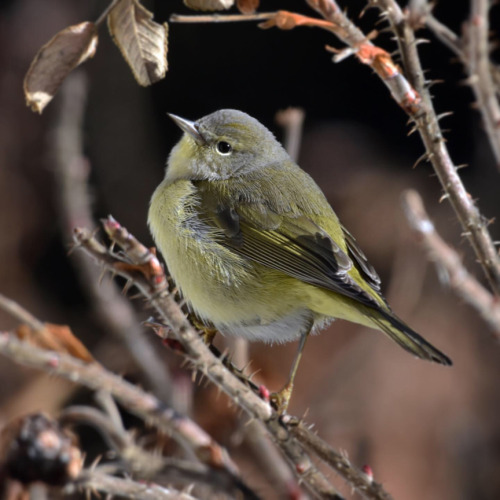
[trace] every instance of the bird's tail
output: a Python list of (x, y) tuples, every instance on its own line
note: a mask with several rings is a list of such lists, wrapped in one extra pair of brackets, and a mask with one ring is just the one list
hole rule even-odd
[(386, 334), (404, 349), (409, 352), (420, 358), (432, 361), (443, 365), (452, 366), (451, 359), (432, 345), (402, 321), (390, 312), (380, 311), (381, 316), (371, 317), (372, 321), (377, 325), (378, 329)]

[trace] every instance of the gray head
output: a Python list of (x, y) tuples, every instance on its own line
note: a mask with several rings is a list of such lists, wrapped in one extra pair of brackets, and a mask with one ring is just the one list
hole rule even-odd
[(289, 158), (283, 148), (270, 131), (259, 122), (247, 114), (236, 110), (227, 109), (217, 111), (194, 122), (189, 121), (174, 115), (169, 115), (180, 128), (185, 132), (180, 142), (175, 146), (170, 155), (168, 163), (167, 178), (172, 181), (180, 178), (191, 179), (226, 179), (232, 177), (243, 176), (255, 170)]

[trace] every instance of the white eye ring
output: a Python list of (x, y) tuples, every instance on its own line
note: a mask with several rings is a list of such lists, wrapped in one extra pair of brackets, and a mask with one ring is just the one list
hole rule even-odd
[(215, 148), (218, 154), (225, 156), (227, 156), (231, 154), (233, 150), (232, 146), (227, 142), (225, 141), (218, 141)]

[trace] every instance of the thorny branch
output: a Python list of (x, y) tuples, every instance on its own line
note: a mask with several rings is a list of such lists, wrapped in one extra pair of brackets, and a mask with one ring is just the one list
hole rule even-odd
[(19, 363), (39, 369), (80, 384), (94, 390), (104, 390), (108, 392), (125, 407), (140, 418), (166, 433), (170, 434), (181, 443), (187, 443), (195, 452), (199, 459), (211, 466), (227, 470), (229, 474), (236, 475), (237, 469), (223, 449), (204, 431), (193, 422), (170, 409), (165, 407), (163, 403), (152, 395), (148, 394), (138, 387), (126, 381), (121, 377), (110, 372), (97, 363), (85, 363), (69, 355), (39, 348), (17, 339), (14, 335), (4, 332), (0, 336), (0, 352)]
[(181, 308), (168, 291), (166, 278), (157, 257), (140, 243), (111, 217), (102, 222), (112, 241), (122, 249), (125, 254), (124, 259), (110, 252), (86, 230), (75, 229), (75, 242), (101, 262), (109, 270), (130, 280), (148, 300), (160, 317), (170, 328), (176, 340), (180, 342), (185, 352), (185, 356), (193, 368), (199, 371), (220, 388), (251, 417), (264, 422), (269, 433), (288, 459), (293, 465), (300, 479), (316, 496), (335, 499), (341, 498), (331, 484), (317, 468), (298, 440), (291, 437), (286, 425), (291, 418), (286, 416), (282, 418), (272, 410), (270, 404), (259, 397), (245, 384), (231, 373), (221, 361), (214, 356), (187, 319)]
[[(93, 390), (104, 390), (109, 393), (128, 410), (149, 424), (172, 436), (175, 440), (193, 450), (197, 458), (209, 466), (227, 475), (230, 481), (241, 490), (248, 493), (244, 496), (249, 499), (256, 497), (246, 485), (240, 480), (237, 467), (231, 460), (226, 451), (222, 448), (204, 431), (194, 422), (170, 409), (165, 407), (161, 401), (134, 385), (126, 381), (121, 377), (110, 372), (96, 363), (85, 363), (69, 355), (41, 349), (17, 339), (14, 335), (4, 332), (0, 334), (0, 353), (24, 365), (45, 371), (57, 376), (67, 379)], [(105, 432), (107, 427), (100, 429)], [(112, 437), (116, 440), (116, 433)]]
[(487, 228), (487, 222), (479, 211), (472, 198), (465, 188), (447, 149), (425, 80), (417, 50), (417, 42), (414, 33), (400, 7), (394, 0), (372, 0), (371, 4), (379, 7), (388, 18), (391, 26), (396, 35), (404, 66), (409, 80), (421, 97), (418, 112), (409, 116), (414, 120), (418, 131), (426, 148), (426, 157), (431, 162), (445, 192), (445, 197), (449, 199), (459, 221), (479, 260), (491, 287), (496, 295), (500, 295), (500, 260)]
[(317, 456), (340, 474), (346, 481), (359, 491), (363, 492), (367, 498), (376, 498), (382, 500), (392, 500), (393, 497), (384, 490), (381, 484), (374, 481), (363, 472), (353, 468), (347, 457), (338, 452), (315, 434), (302, 422), (292, 429), (292, 433), (309, 449), (314, 452)]
[(98, 492), (103, 493), (111, 497), (118, 497), (133, 498), (139, 500), (196, 500), (196, 498), (186, 492), (181, 492), (170, 487), (166, 487), (151, 483), (138, 482), (134, 481), (129, 478), (120, 478), (103, 473), (96, 469), (83, 471), (77, 481), (64, 488), (69, 495), (77, 489), (81, 489), (90, 492)]
[(481, 317), (486, 321), (498, 339), (500, 336), (500, 302), (486, 289), (465, 269), (457, 252), (446, 244), (436, 231), (426, 212), (421, 198), (416, 191), (407, 191), (403, 197), (406, 216), (412, 228), (423, 247), (430, 261), (434, 262), (440, 280), (451, 287), (456, 294), (477, 310)]
[[(209, 349), (200, 338), (198, 332), (190, 325), (180, 307), (166, 289), (166, 279), (155, 255), (144, 247), (113, 219), (104, 220), (104, 227), (115, 244), (122, 248), (126, 255), (121, 257), (110, 252), (87, 231), (78, 228), (75, 233), (75, 241), (86, 251), (93, 255), (110, 270), (127, 278), (145, 295), (161, 317), (170, 327), (175, 337), (182, 345), (185, 350), (185, 355), (193, 367), (199, 370), (230, 396), (235, 403), (247, 412), (250, 417), (262, 421), (271, 436), (288, 459), (293, 465), (293, 469), (303, 483), (317, 496), (328, 498), (340, 498), (333, 487), (318, 470), (304, 449), (305, 443), (293, 434), (293, 428), (297, 423), (296, 419), (287, 415), (281, 417), (274, 412), (268, 403), (252, 392), (252, 390), (231, 374), (219, 359), (215, 358)], [(354, 475), (358, 478), (356, 486), (350, 482), (364, 498), (380, 500), (387, 497), (372, 489), (372, 480), (361, 471), (357, 470), (346, 460), (340, 468), (333, 462), (327, 463), (344, 478)]]
[(489, 59), (490, 47), (488, 38), (489, 32), (488, 14), (490, 7), (488, 0), (472, 0), (470, 19), (465, 28), (462, 38), (440, 22), (432, 15), (430, 7), (426, 5), (420, 14), (426, 25), (440, 41), (459, 57), (468, 75), (467, 82), (472, 89), (478, 105), (478, 109), (481, 113), (488, 138), (499, 169), (500, 167), (500, 105), (499, 101), (500, 93), (499, 83), (496, 77), (498, 70)]
[(237, 476), (228, 474), (224, 469), (211, 467), (193, 460), (183, 460), (179, 458), (165, 457), (154, 451), (149, 451), (137, 444), (132, 433), (126, 431), (123, 427), (121, 422), (117, 422), (103, 412), (88, 406), (73, 406), (62, 410), (58, 421), (63, 425), (74, 425), (85, 423), (94, 427), (103, 437), (111, 448), (125, 465), (126, 472), (130, 473), (135, 477), (139, 477), (144, 480), (161, 479), (162, 483), (174, 481), (188, 486), (192, 484), (205, 485), (211, 487), (213, 492), (225, 493), (232, 497), (239, 493), (249, 500), (258, 498), (251, 490), (247, 489)]

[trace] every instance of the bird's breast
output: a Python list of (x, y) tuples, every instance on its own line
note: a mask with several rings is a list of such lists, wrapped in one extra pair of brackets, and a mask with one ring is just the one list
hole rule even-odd
[(199, 198), (195, 186), (188, 180), (180, 180), (170, 184), (164, 181), (156, 190), (151, 201), (148, 219), (152, 234), (166, 262), (169, 272), (185, 298), (200, 315), (212, 321), (223, 316), (228, 320), (230, 316), (228, 304), (244, 294), (238, 292), (256, 282), (253, 265), (224, 246), (220, 242), (220, 230), (210, 224), (200, 216)]

